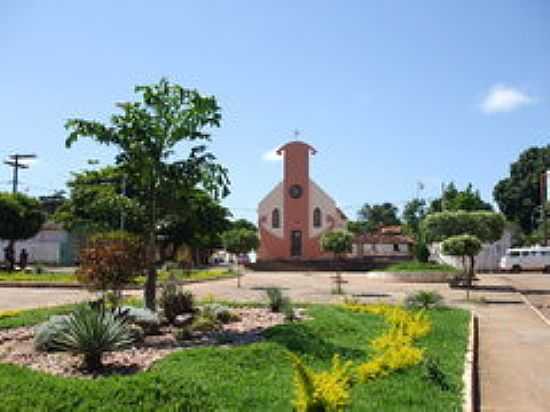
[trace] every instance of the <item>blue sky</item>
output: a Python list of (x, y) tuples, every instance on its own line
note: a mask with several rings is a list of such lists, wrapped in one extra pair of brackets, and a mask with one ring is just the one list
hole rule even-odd
[[(425, 184), (424, 197), (435, 197), (442, 181), (454, 180), (459, 186), (472, 182), (489, 201), (494, 184), (507, 174), (509, 165), (525, 147), (550, 143), (550, 4), (547, 0), (443, 1), (235, 1), (113, 2), (9, 1), (0, 2), (0, 158), (15, 152), (36, 152), (40, 159), (21, 175), (21, 189), (37, 196), (63, 187), (71, 171), (84, 169), (88, 158), (100, 159), (104, 165), (112, 160), (113, 151), (92, 143), (79, 143), (70, 150), (64, 149), (64, 121), (72, 116), (105, 120), (114, 110), (113, 103), (132, 98), (133, 85), (156, 82), (161, 76), (218, 97), (224, 116), (223, 126), (215, 132), (211, 148), (231, 172), (232, 194), (224, 203), (238, 216), (255, 220), (255, 205), (281, 179), (281, 162), (266, 160), (265, 153), (293, 138), (292, 131), (299, 128), (302, 138), (319, 150), (312, 162), (312, 176), (353, 218), (361, 203), (391, 201), (401, 206), (416, 193), (418, 180)], [(4, 165), (0, 170), (0, 190), (9, 190), (10, 169)]]

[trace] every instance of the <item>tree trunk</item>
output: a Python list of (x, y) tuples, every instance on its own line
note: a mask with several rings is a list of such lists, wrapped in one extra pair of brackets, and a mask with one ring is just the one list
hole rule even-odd
[(156, 311), (156, 290), (157, 272), (155, 263), (156, 245), (155, 239), (155, 235), (154, 231), (148, 235), (147, 250), (147, 275), (146, 280), (144, 286), (144, 295), (145, 307), (153, 311)]
[(87, 370), (92, 371), (97, 371), (101, 369), (103, 365), (102, 364), (102, 354), (100, 353), (89, 353), (84, 355), (84, 366)]
[(470, 296), (470, 290), (472, 286), (474, 275), (475, 256), (471, 255), (470, 258), (470, 264), (468, 276), (467, 281), (467, 300), (469, 300)]

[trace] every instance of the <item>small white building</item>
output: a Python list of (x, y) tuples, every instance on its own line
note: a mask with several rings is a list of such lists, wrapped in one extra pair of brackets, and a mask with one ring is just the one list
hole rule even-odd
[(410, 256), (412, 253), (412, 247), (414, 240), (410, 237), (402, 233), (401, 227), (396, 225), (383, 227), (379, 229), (374, 233), (366, 233), (358, 235), (353, 241), (352, 252), (352, 257), (373, 256)]

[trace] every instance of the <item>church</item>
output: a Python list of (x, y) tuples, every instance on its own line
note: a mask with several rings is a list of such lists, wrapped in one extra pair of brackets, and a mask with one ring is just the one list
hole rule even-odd
[(347, 218), (337, 206), (335, 201), (316, 184), (309, 176), (309, 166), (310, 156), (315, 155), (317, 151), (311, 146), (301, 141), (294, 141), (284, 145), (277, 150), (277, 154), (283, 157), (284, 173), (283, 179), (260, 203), (258, 209), (258, 223), (260, 235), (260, 247), (258, 251), (258, 261), (290, 260), (300, 260), (307, 261), (331, 258), (331, 254), (323, 252), (320, 245), (320, 239), (323, 234), (332, 230), (345, 228)]

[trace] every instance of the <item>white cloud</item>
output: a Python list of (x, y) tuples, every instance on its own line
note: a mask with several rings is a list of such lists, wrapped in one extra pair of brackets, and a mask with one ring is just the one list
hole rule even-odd
[(278, 155), (277, 152), (278, 148), (275, 148), (266, 152), (262, 155), (262, 159), (265, 161), (269, 161), (271, 162), (278, 161), (282, 160), (282, 156)]
[(510, 112), (523, 106), (531, 104), (535, 102), (535, 99), (517, 88), (504, 85), (494, 85), (489, 91), (483, 99), (481, 105), (481, 109), (485, 114), (490, 114), (502, 112)]

